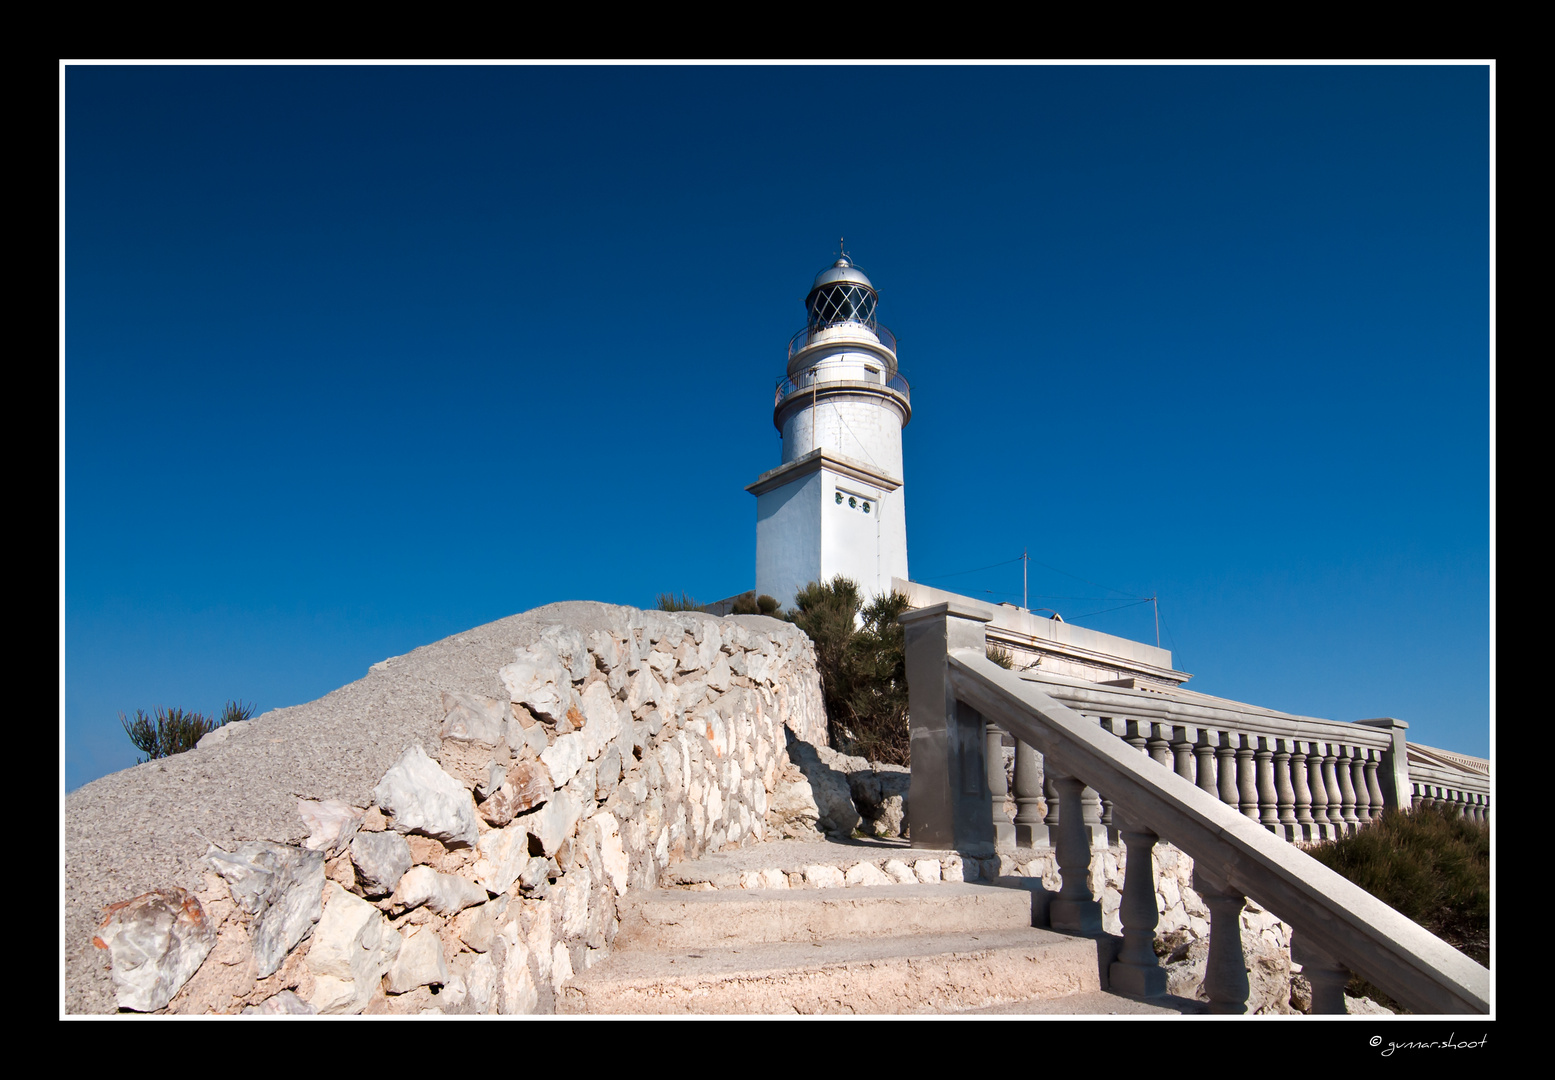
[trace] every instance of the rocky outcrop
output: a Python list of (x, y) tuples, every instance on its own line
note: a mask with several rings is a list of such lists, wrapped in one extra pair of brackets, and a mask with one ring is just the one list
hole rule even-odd
[[(565, 604), (495, 623), (374, 666), (368, 677), (312, 704), (266, 714), (187, 753), (107, 777), (67, 797), (66, 934), (90, 920), (91, 931), (67, 956), (67, 1010), (74, 1012), (521, 1012), (550, 1011), (556, 986), (606, 955), (617, 930), (617, 902), (632, 889), (651, 888), (671, 863), (814, 827), (822, 819), (809, 785), (786, 751), (790, 737), (824, 742), (825, 721), (811, 644), (794, 626), (765, 617), (653, 612), (595, 604)], [(845, 782), (826, 807), (847, 827)]]

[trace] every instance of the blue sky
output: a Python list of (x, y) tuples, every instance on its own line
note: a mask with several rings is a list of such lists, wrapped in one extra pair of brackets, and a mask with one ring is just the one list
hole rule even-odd
[(63, 757), (67, 790), (135, 761), (117, 714), (162, 704), (213, 712), (232, 697), (269, 709), (321, 697), (385, 657), (551, 600), (590, 599), (646, 606), (670, 589), (712, 601), (754, 584), (754, 502), (743, 486), (780, 460), (770, 398), (811, 277), (834, 257), (839, 235), (878, 286), (914, 398), (904, 443), (912, 577), (986, 599), (1020, 599), (1020, 551), (1031, 551), (1031, 603), (1098, 629), (1152, 642), (1150, 595), (1159, 595), (1165, 644), (1196, 689), (1312, 716), (1405, 718), (1415, 741), (1488, 755), (1491, 725), (1490, 73), (1485, 67), (345, 68), (70, 67), (64, 72)]

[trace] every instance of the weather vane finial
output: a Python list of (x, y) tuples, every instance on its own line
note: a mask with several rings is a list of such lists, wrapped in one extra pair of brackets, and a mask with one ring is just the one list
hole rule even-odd
[(839, 256), (845, 258), (847, 257), (847, 253), (845, 249), (845, 238), (839, 237)]

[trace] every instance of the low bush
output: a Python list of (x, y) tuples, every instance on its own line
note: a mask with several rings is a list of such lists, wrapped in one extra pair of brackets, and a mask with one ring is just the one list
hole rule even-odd
[(209, 718), (200, 713), (176, 708), (157, 707), (151, 715), (138, 708), (133, 719), (120, 712), (121, 724), (132, 742), (147, 757), (137, 758), (137, 764), (166, 757), (192, 749), (203, 736), (229, 723), (251, 719), (254, 705), (229, 700), (218, 718)]
[(700, 611), (700, 606), (696, 600), (683, 591), (678, 597), (673, 593), (659, 594), (657, 598), (657, 609), (663, 611)]
[[(1490, 850), (1488, 825), (1424, 807), (1407, 812), (1387, 809), (1381, 818), (1352, 835), (1334, 841), (1305, 847), (1309, 855), (1426, 928), (1479, 963), (1489, 966)], [(1347, 990), (1354, 996), (1368, 996), (1391, 1008), (1400, 1008), (1377, 989), (1356, 978)]]
[(795, 609), (784, 615), (807, 633), (815, 645), (828, 719), (829, 741), (841, 751), (900, 766), (909, 764), (910, 735), (907, 713), (908, 700), (903, 629), (896, 619), (911, 606), (904, 594), (885, 595), (865, 604), (856, 583), (840, 575), (828, 583), (812, 582), (795, 597)]
[(779, 617), (780, 603), (774, 598), (765, 594), (758, 596), (753, 590), (735, 598), (731, 614), (756, 614)]

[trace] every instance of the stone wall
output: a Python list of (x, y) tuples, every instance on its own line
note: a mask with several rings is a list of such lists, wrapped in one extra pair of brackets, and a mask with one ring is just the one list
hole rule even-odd
[[(585, 608), (588, 617), (526, 626), (494, 674), (505, 692), (491, 697), (492, 678), (417, 690), (419, 702), (436, 701), (435, 736), (406, 739), (362, 799), (292, 797), (298, 826), (212, 842), (172, 880), (105, 908), (92, 940), (120, 1008), (166, 1012), (521, 1013), (550, 1012), (556, 986), (607, 955), (618, 926), (617, 904), (631, 889), (652, 888), (670, 864), (779, 835), (813, 834), (820, 816), (808, 785), (785, 751), (790, 736), (824, 745), (826, 725), (812, 645), (794, 626), (758, 615), (723, 618), (595, 605), (556, 605)], [(213, 732), (183, 765), (206, 771), (287, 731), (271, 715)], [(67, 842), (67, 917), (89, 890), (71, 885), (113, 861), (114, 852)], [(66, 993), (73, 1012), (95, 999), (78, 987)], [(290, 792), (319, 794), (305, 776), (296, 776)], [(374, 671), (412, 668), (397, 657)], [(465, 635), (428, 649), (465, 644)]]

